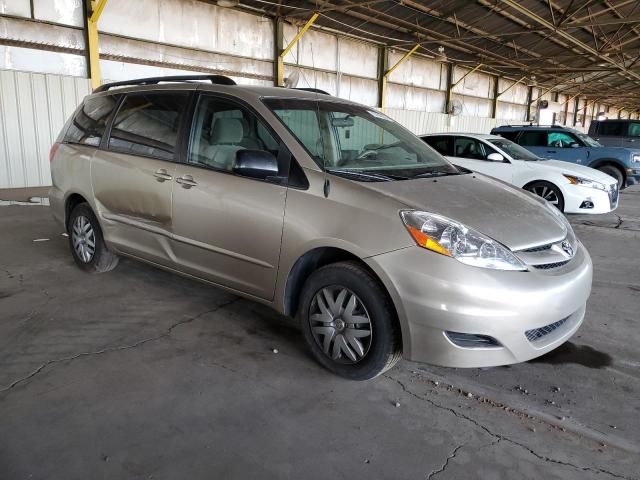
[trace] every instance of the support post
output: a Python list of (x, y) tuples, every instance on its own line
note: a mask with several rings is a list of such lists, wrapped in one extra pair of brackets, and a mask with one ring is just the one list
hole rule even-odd
[(573, 118), (572, 125), (572, 126), (576, 126), (577, 122), (578, 113), (580, 100), (579, 96), (576, 96), (574, 100)]
[(100, 86), (102, 83), (99, 59), (99, 47), (98, 24), (99, 19), (106, 5), (107, 0), (87, 0), (88, 4), (86, 25), (87, 35), (86, 33), (89, 65), (88, 68), (92, 86), (94, 89)]
[(526, 121), (529, 122), (531, 121), (531, 107), (533, 95), (533, 86), (529, 86), (527, 92), (527, 106), (526, 117)]
[(500, 95), (499, 90), (499, 77), (495, 75), (494, 80), (493, 97), (492, 101), (491, 118), (495, 119), (497, 116), (498, 104), (498, 100)]
[(388, 49), (385, 47), (380, 47), (378, 51), (378, 100), (377, 104), (379, 108), (384, 108), (386, 103), (387, 79), (386, 72), (388, 68)]
[(444, 113), (449, 113), (449, 109), (452, 99), (453, 82), (455, 66), (452, 62), (447, 65), (445, 100)]
[(282, 56), (279, 54), (284, 50), (283, 33), (284, 28), (282, 19), (277, 16), (274, 20), (274, 86), (283, 86), (284, 82), (284, 64)]

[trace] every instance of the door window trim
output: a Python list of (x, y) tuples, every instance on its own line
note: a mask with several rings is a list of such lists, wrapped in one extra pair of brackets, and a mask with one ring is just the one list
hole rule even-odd
[[(188, 110), (195, 92), (186, 90), (169, 91), (147, 90), (134, 90), (121, 95), (116, 108), (109, 122), (101, 143), (99, 148), (102, 150), (120, 154), (130, 155), (136, 157), (150, 158), (155, 160), (179, 164), (182, 134), (185, 127)], [(132, 96), (147, 95), (173, 95), (186, 93), (187, 100), (179, 113), (180, 118), (177, 130), (177, 139), (173, 154), (173, 158), (163, 158), (155, 155), (140, 153), (127, 152), (117, 148), (109, 147), (114, 122), (128, 97)]]

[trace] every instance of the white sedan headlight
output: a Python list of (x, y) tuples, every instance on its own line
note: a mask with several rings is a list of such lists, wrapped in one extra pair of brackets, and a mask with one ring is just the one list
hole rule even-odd
[(455, 221), (439, 215), (421, 211), (407, 210), (401, 212), (401, 217), (408, 231), (419, 246), (443, 255), (451, 257), (465, 264), (485, 268), (500, 270), (525, 271), (526, 267), (519, 259), (504, 246), (492, 239)]
[(587, 179), (573, 175), (563, 174), (571, 184), (576, 185), (584, 186), (586, 187), (593, 188), (605, 191), (607, 190), (607, 186), (597, 181), (593, 180)]
[(633, 154), (632, 157), (632, 162), (636, 163), (640, 163), (640, 154)]

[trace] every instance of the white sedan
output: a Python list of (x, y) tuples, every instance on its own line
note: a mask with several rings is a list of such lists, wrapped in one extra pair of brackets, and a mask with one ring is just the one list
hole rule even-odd
[(499, 136), (480, 134), (452, 133), (421, 135), (424, 141), (455, 164), (473, 171), (494, 177), (527, 190), (544, 198), (565, 213), (590, 213), (595, 214), (606, 213), (616, 209), (618, 204), (618, 184), (614, 178), (596, 169), (561, 161), (542, 159), (514, 142)]

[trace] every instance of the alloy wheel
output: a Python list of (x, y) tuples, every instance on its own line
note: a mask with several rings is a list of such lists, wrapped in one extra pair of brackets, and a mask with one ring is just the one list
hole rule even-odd
[(538, 185), (530, 189), (531, 192), (541, 197), (546, 200), (553, 205), (558, 206), (559, 204), (559, 200), (558, 196), (554, 190), (547, 186), (543, 185)]
[(81, 215), (75, 218), (72, 227), (72, 232), (71, 236), (74, 250), (80, 260), (85, 263), (90, 263), (94, 256), (95, 252), (95, 232), (88, 218)]
[(322, 288), (316, 293), (312, 300), (308, 317), (313, 337), (326, 356), (337, 362), (349, 364), (355, 364), (362, 360), (367, 354), (371, 345), (372, 335), (371, 320), (365, 306), (359, 297), (347, 288), (335, 285)]

